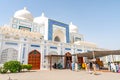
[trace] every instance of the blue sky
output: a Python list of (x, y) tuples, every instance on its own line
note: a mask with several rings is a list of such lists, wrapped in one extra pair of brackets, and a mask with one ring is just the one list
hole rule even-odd
[(96, 43), (99, 47), (103, 48), (114, 49), (120, 49), (120, 36), (119, 38), (120, 30), (120, 0), (1, 0), (0, 3), (0, 25), (6, 24), (9, 23), (9, 22), (11, 18), (17, 10), (23, 9), (23, 7), (27, 7), (27, 9), (31, 12), (34, 17), (40, 16), (43, 11), (47, 17), (50, 18), (63, 22), (69, 24), (72, 20), (73, 24), (77, 25), (79, 29), (79, 33), (83, 34), (85, 36), (85, 40), (88, 41)]

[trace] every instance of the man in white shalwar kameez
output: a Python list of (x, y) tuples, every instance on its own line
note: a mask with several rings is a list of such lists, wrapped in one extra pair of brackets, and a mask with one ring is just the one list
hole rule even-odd
[(75, 71), (78, 71), (78, 63), (76, 61), (75, 66)]

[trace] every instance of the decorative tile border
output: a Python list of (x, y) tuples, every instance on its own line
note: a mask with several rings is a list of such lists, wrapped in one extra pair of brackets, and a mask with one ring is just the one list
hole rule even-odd
[(66, 38), (66, 42), (69, 43), (70, 38), (69, 40), (69, 25), (67, 24), (63, 24), (65, 23), (60, 22), (50, 19), (48, 19), (48, 40), (52, 40), (53, 36), (52, 37), (53, 31), (53, 25), (57, 25), (65, 28), (66, 30), (66, 36), (65, 34)]

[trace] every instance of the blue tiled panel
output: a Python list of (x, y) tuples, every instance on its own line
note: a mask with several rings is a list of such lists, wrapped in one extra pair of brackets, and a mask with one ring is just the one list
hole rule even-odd
[(24, 59), (25, 55), (25, 46), (23, 49), (23, 54), (22, 59)]
[(24, 41), (27, 41), (26, 37), (25, 39), (24, 37)]
[(82, 49), (77, 49), (77, 51), (81, 51), (82, 53)]
[(57, 49), (57, 47), (51, 46), (49, 47), (52, 49)]
[(62, 54), (62, 47), (61, 49), (61, 56)]
[(46, 50), (46, 49), (44, 49), (44, 58), (45, 60)]
[(19, 45), (17, 43), (9, 42), (5, 42), (5, 44), (10, 45)]
[(65, 48), (65, 50), (72, 50), (69, 48)]
[(53, 35), (52, 37), (53, 31), (53, 25), (56, 25), (66, 28), (66, 42), (69, 43), (69, 25), (64, 23), (60, 22), (54, 20), (48, 19), (48, 40), (52, 40)]
[(41, 47), (38, 45), (31, 45), (31, 47)]
[(87, 52), (91, 52), (91, 50), (87, 50)]
[(23, 45), (26, 46), (26, 44)]

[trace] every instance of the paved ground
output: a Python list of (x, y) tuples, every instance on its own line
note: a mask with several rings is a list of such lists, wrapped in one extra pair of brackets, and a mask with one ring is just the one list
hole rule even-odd
[(4, 74), (0, 74), (0, 80), (8, 80), (9, 76), (13, 79), (11, 80), (120, 80), (120, 73), (104, 72), (96, 72), (99, 73), (98, 75), (90, 74), (89, 73), (85, 71), (81, 71), (77, 72), (69, 70), (51, 70), (53, 71), (45, 70), (45, 71), (43, 70), (41, 71), (36, 71), (26, 72), (18, 73)]

